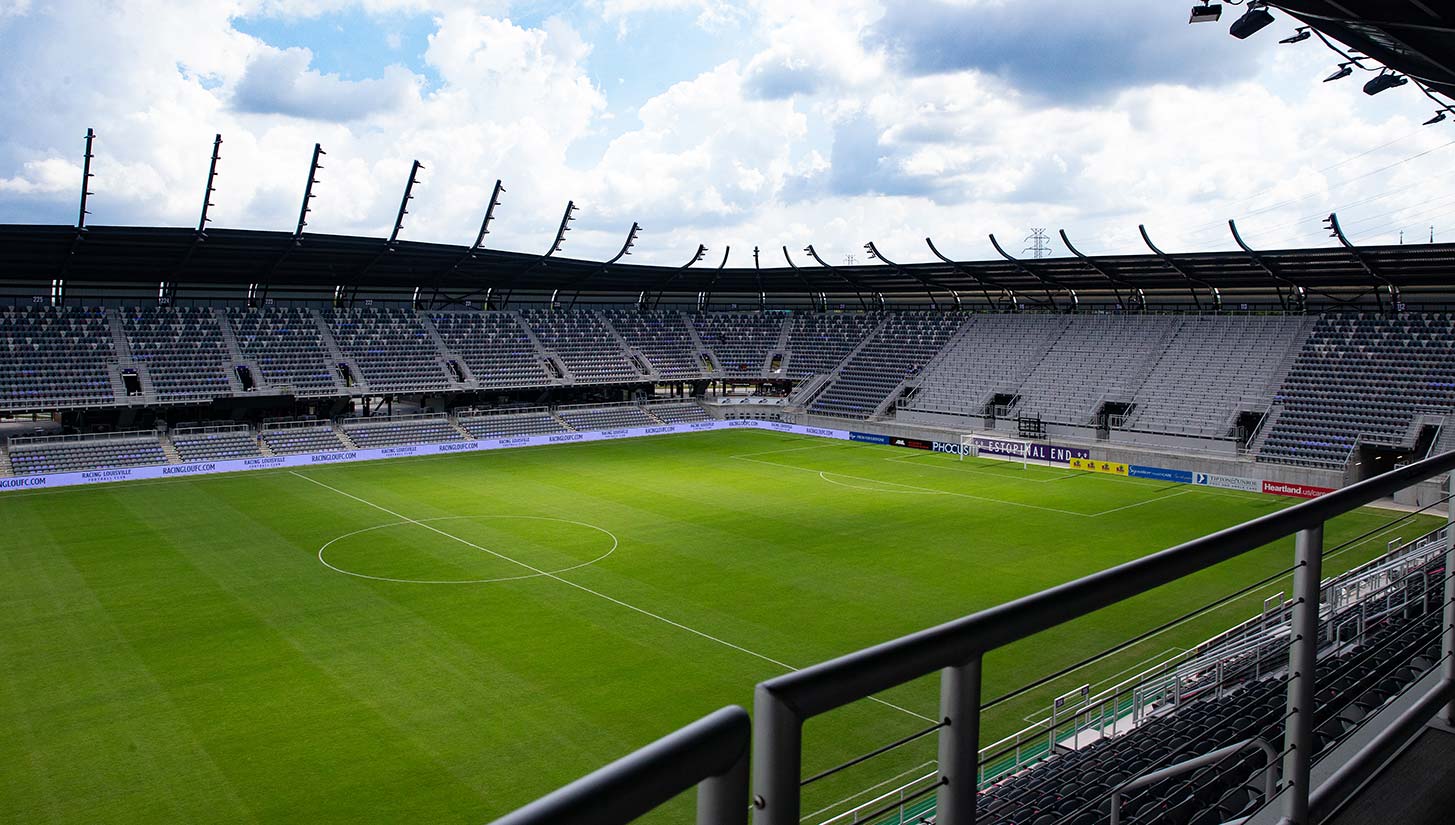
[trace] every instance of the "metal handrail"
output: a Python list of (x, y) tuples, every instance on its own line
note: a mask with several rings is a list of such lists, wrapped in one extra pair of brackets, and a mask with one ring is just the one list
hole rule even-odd
[(748, 760), (750, 727), (747, 711), (729, 705), (599, 769), (495, 821), (492, 825), (622, 825), (656, 808), (694, 785), (698, 787), (696, 825), (747, 825)]
[(1291, 629), (1298, 638), (1290, 649), (1290, 670), (1310, 677), (1290, 681), (1289, 739), (1306, 747), (1290, 754), (1284, 773), (1300, 790), (1290, 808), (1290, 818), (1299, 823), (1307, 819), (1308, 746), (1312, 740), (1313, 671), (1324, 522), (1455, 468), (1455, 451), (1356, 483), (1344, 489), (1183, 544), (981, 612), (758, 684), (755, 695), (753, 777), (756, 825), (798, 825), (803, 725), (810, 718), (937, 671), (942, 673), (940, 718), (948, 722), (940, 735), (940, 768), (947, 779), (937, 803), (937, 821), (946, 825), (964, 825), (975, 821), (982, 656), (987, 652), (1148, 591), (1296, 533), (1295, 609)]

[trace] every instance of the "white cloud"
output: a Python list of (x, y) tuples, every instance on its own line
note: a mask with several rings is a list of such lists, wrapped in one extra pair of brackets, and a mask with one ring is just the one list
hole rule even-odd
[[(1047, 100), (973, 67), (907, 72), (871, 34), (886, 12), (872, 0), (795, 4), (756, 0), (596, 0), (594, 20), (554, 18), (530, 27), (508, 19), (503, 8), (458, 0), (328, 0), (244, 0), (180, 5), (153, 0), (96, 7), (65, 0), (42, 6), (0, 4), (0, 23), (12, 52), (0, 67), (0, 90), (12, 114), (0, 135), (0, 221), (71, 220), (79, 181), (80, 137), (88, 125), (98, 130), (92, 222), (179, 225), (194, 222), (212, 135), (225, 135), (214, 225), (279, 229), (293, 226), (311, 145), (327, 149), (309, 231), (381, 235), (388, 233), (411, 160), (426, 164), (403, 237), (456, 243), (472, 240), (496, 177), (509, 189), (488, 243), (505, 249), (544, 250), (568, 198), (583, 207), (565, 253), (583, 257), (612, 255), (632, 219), (647, 228), (632, 260), (681, 264), (700, 241), (719, 252), (731, 244), (738, 264), (758, 244), (771, 265), (810, 242), (835, 263), (872, 238), (899, 261), (926, 260), (925, 235), (959, 257), (990, 257), (987, 232), (1017, 242), (1027, 226), (1065, 227), (1085, 251), (1138, 251), (1137, 223), (1146, 222), (1161, 246), (1174, 250), (1228, 247), (1225, 218), (1237, 216), (1247, 237), (1259, 247), (1324, 243), (1317, 221), (1333, 207), (1364, 240), (1392, 240), (1398, 230), (1455, 210), (1427, 185), (1448, 163), (1449, 130), (1418, 128), (1430, 107), (1407, 89), (1367, 99), (1353, 84), (1321, 84), (1330, 59), (1317, 49), (1249, 50), (1223, 81), (1195, 89), (1173, 82), (1133, 82), (1102, 99)], [(617, 47), (612, 26), (662, 10), (692, 13), (699, 26), (728, 21), (746, 28), (738, 57), (676, 82), (636, 109), (614, 108), (594, 77), (593, 64)], [(426, 12), (434, 29), (422, 54), (387, 53), (390, 66), (358, 80), (321, 70), (309, 49), (267, 44), (234, 28), (239, 15), (313, 16), (350, 4), (372, 13)], [(1228, 39), (1213, 26), (1204, 37)]]

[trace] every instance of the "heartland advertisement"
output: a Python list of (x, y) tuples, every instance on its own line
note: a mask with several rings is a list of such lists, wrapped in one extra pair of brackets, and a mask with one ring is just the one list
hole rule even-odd
[(1292, 483), (1263, 481), (1261, 492), (1270, 494), (1309, 499), (1317, 498), (1335, 491), (1331, 488), (1311, 486)]

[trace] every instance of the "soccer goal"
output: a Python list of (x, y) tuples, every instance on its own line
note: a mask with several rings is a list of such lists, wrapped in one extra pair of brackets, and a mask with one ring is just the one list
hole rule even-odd
[(1032, 452), (1032, 442), (1024, 440), (962, 434), (959, 453), (961, 462), (968, 456), (977, 458), (982, 457), (997, 459), (1019, 464), (1023, 470), (1027, 468)]

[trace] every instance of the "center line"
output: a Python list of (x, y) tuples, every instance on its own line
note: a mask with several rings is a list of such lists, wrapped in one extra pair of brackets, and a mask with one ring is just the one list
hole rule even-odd
[[(556, 575), (444, 531), (322, 482), (294, 471), (288, 471), (292, 475), (400, 519), (475, 549), (522, 567), (542, 577), (551, 579), (677, 628), (767, 662), (790, 671), (796, 671), (800, 669), (773, 658), (709, 634)], [(887, 701), (871, 696), (870, 700), (893, 709), (931, 723), (939, 721)]]

